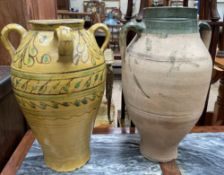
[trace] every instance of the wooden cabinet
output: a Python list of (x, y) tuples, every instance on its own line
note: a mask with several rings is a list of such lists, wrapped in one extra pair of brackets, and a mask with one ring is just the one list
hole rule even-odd
[[(28, 28), (27, 21), (33, 19), (52, 19), (56, 18), (56, 9), (57, 4), (56, 0), (15, 0), (0, 0), (0, 31), (6, 25), (10, 23), (16, 23), (20, 24), (25, 27)], [(0, 41), (0, 65), (9, 65), (11, 61), (10, 62), (11, 59), (9, 55), (5, 49), (4, 49), (2, 44)], [(19, 38), (16, 34), (12, 33), (10, 37), (12, 42), (15, 46), (19, 44)]]
[[(0, 41), (0, 172), (17, 146), (26, 131), (27, 126), (23, 116), (16, 101), (12, 91), (10, 81), (10, 77), (9, 73), (10, 71), (9, 67), (1, 66), (2, 65), (9, 65), (12, 60)], [(27, 21), (33, 19), (49, 19), (56, 18), (56, 0), (0, 0), (0, 32), (4, 26), (10, 23), (17, 23), (29, 29), (29, 25), (27, 25)], [(16, 48), (19, 43), (19, 36), (15, 33), (10, 34), (10, 38), (12, 42)]]
[(70, 5), (70, 0), (57, 0), (57, 9), (60, 10), (69, 10), (69, 5), (70, 7), (69, 3)]
[(21, 111), (16, 101), (12, 91), (10, 80), (10, 70), (9, 66), (0, 66), (0, 172), (9, 159), (12, 153), (13, 153), (24, 134), (25, 134), (26, 130), (26, 123)]

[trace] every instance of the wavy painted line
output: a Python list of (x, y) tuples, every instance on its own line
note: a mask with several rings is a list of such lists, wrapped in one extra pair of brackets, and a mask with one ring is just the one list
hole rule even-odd
[(79, 93), (87, 91), (98, 87), (102, 85), (103, 83), (104, 85), (104, 81), (102, 81), (102, 82), (98, 84), (95, 86), (88, 88), (87, 88), (83, 90), (83, 89), (79, 91), (74, 91), (67, 93), (69, 92), (65, 93), (67, 92), (63, 93), (52, 94), (48, 94), (36, 93), (26, 92), (22, 91), (24, 90), (18, 89), (15, 87), (13, 87), (14, 92), (15, 90), (16, 95), (21, 96), (19, 97), (24, 97), (26, 96), (19, 95), (17, 92), (21, 93), (25, 95), (34, 95), (49, 96), (64, 95), (72, 94), (75, 93)]

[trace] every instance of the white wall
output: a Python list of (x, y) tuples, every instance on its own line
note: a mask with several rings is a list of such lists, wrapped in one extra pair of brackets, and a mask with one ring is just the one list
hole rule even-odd
[(219, 13), (221, 18), (223, 19), (224, 11), (224, 0), (219, 0), (217, 1), (218, 9)]

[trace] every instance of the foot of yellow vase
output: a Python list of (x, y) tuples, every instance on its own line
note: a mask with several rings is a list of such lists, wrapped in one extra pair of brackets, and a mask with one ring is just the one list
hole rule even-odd
[(45, 162), (48, 167), (56, 171), (60, 172), (64, 172), (73, 171), (80, 168), (86, 164), (90, 158), (90, 157), (91, 156), (87, 155), (81, 159), (77, 160), (77, 159), (70, 160), (72, 159), (70, 159), (66, 161), (54, 160), (45, 158)]

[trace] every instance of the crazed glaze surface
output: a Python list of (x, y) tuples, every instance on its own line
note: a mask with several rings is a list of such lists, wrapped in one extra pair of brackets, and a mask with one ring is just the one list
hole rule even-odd
[[(33, 21), (33, 30), (28, 31), (21, 30), (21, 26), (15, 24), (11, 24), (5, 27), (2, 32), (2, 40), (12, 57), (11, 74), (13, 89), (18, 102), (35, 136), (38, 140), (43, 150), (46, 164), (53, 169), (60, 171), (69, 171), (80, 167), (86, 163), (89, 159), (89, 140), (96, 114), (100, 104), (104, 90), (105, 72), (105, 63), (103, 53), (105, 46), (108, 42), (109, 36), (108, 30), (106, 26), (102, 24), (96, 24), (87, 31), (83, 29), (83, 20), (70, 20), (66, 23), (61, 21), (55, 21)], [(18, 48), (14, 50), (7, 41), (7, 33), (13, 30), (19, 32), (22, 36), (21, 42)], [(106, 39), (103, 47), (99, 48), (96, 43), (94, 33), (99, 27), (106, 32)]]
[(146, 28), (141, 34), (139, 27), (144, 29), (144, 24), (129, 24), (134, 30), (133, 26), (137, 25), (136, 29), (139, 35), (131, 43), (124, 54), (122, 68), (122, 85), (126, 104), (129, 115), (139, 130), (141, 137), (141, 142), (140, 146), (142, 154), (147, 158), (156, 161), (165, 162), (177, 158), (177, 147), (182, 138), (186, 135), (198, 120), (203, 110), (210, 82), (212, 69), (212, 62), (207, 49), (201, 39), (199, 33), (191, 33), (187, 32), (180, 34), (179, 30), (176, 34), (174, 26), (173, 31), (164, 33), (163, 29), (161, 33), (152, 33)]

